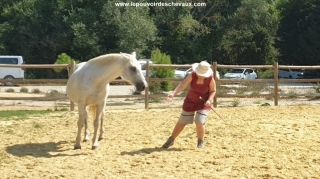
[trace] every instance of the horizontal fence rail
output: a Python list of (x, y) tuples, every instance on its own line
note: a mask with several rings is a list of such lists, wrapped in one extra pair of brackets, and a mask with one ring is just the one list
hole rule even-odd
[[(287, 82), (288, 83), (301, 83), (306, 82), (310, 83), (315, 82), (320, 82), (320, 79), (278, 79), (278, 69), (320, 69), (320, 66), (294, 66), (280, 65), (276, 62), (272, 65), (221, 65), (214, 62), (211, 67), (214, 72), (214, 78), (217, 83), (225, 84), (240, 83), (268, 83), (272, 84), (273, 92), (265, 94), (217, 94), (214, 99), (214, 106), (217, 107), (217, 98), (254, 98), (259, 97), (274, 98), (274, 105), (277, 106), (278, 104), (279, 97), (284, 96), (289, 96), (292, 94), (283, 94), (279, 93), (279, 83)], [(252, 80), (246, 79), (239, 80), (229, 79), (217, 79), (216, 74), (217, 69), (231, 69), (234, 68), (242, 68), (265, 69), (272, 69), (274, 72), (274, 79), (256, 79)], [(163, 64), (151, 64), (148, 60), (146, 70), (146, 80), (149, 84), (152, 82), (180, 82), (184, 79), (164, 78), (154, 78), (150, 77), (150, 71), (154, 68), (191, 68), (191, 65)], [(0, 64), (0, 71), (1, 67), (12, 68), (32, 69), (35, 68), (47, 68), (51, 69), (56, 68), (63, 68), (68, 70), (69, 77), (74, 71), (75, 63), (74, 61), (70, 64), (34, 64), (14, 65)], [(0, 83), (9, 82), (13, 82), (19, 84), (48, 84), (53, 83), (66, 84), (69, 79), (22, 79), (10, 80), (0, 79)], [(149, 107), (149, 99), (153, 97), (166, 97), (166, 94), (151, 94), (148, 87), (145, 89), (145, 95), (111, 95), (107, 98), (145, 98), (145, 108), (148, 109)], [(56, 97), (0, 97), (0, 100), (32, 100), (45, 101), (66, 100), (68, 99), (66, 95), (62, 96)], [(297, 96), (312, 97), (319, 97), (320, 93), (309, 94), (297, 94)], [(124, 80), (118, 79), (111, 82), (111, 83), (116, 84), (129, 84)], [(70, 109), (74, 111), (74, 104), (70, 101)], [(187, 94), (180, 94), (176, 97), (185, 97)]]

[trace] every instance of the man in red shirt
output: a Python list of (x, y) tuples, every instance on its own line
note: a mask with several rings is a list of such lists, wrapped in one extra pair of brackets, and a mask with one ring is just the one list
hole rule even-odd
[(172, 101), (173, 97), (180, 92), (190, 85), (190, 88), (186, 97), (183, 104), (183, 109), (181, 115), (174, 128), (171, 135), (166, 142), (162, 147), (164, 148), (168, 148), (174, 144), (174, 140), (180, 133), (184, 128), (186, 124), (191, 124), (195, 121), (198, 140), (197, 148), (204, 148), (205, 143), (204, 139), (205, 129), (205, 123), (208, 115), (210, 111), (212, 105), (213, 99), (216, 93), (216, 86), (215, 81), (213, 77), (213, 72), (209, 63), (205, 61), (201, 61), (200, 63), (194, 63), (192, 66), (193, 72), (184, 79), (168, 96), (168, 100)]

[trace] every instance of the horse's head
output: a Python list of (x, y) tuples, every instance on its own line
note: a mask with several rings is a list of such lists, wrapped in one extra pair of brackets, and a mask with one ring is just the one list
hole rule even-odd
[(137, 91), (142, 91), (147, 87), (147, 83), (141, 71), (141, 66), (139, 62), (137, 61), (135, 52), (131, 53), (133, 54), (127, 54), (121, 53), (122, 56), (128, 60), (128, 63), (125, 63), (124, 66), (122, 74), (122, 77), (130, 83), (135, 86)]

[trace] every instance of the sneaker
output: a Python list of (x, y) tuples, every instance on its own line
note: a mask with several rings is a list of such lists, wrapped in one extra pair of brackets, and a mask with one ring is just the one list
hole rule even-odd
[(174, 144), (174, 139), (170, 136), (166, 142), (167, 143), (163, 144), (162, 148), (168, 148)]
[(204, 148), (205, 144), (205, 141), (202, 139), (198, 139), (197, 149), (198, 148)]

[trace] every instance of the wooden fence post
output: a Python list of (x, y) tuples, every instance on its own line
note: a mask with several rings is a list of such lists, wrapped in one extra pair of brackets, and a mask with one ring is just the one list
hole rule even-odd
[[(70, 66), (69, 77), (74, 73), (75, 66), (75, 62), (73, 59)], [(74, 102), (70, 101), (70, 110), (73, 111), (74, 111), (75, 106)]]
[(278, 69), (279, 65), (278, 67), (278, 62), (274, 62), (274, 105), (277, 106), (278, 106), (278, 97), (279, 99), (278, 90)]
[[(217, 62), (215, 62), (213, 63), (213, 67), (214, 79), (217, 86), (218, 79), (217, 78)], [(217, 91), (215, 97), (214, 95), (214, 99), (213, 103), (214, 107), (217, 107)]]
[(149, 97), (149, 93), (150, 77), (150, 64), (148, 59), (146, 67), (146, 80), (148, 84), (148, 87), (145, 88), (145, 109), (148, 109)]

